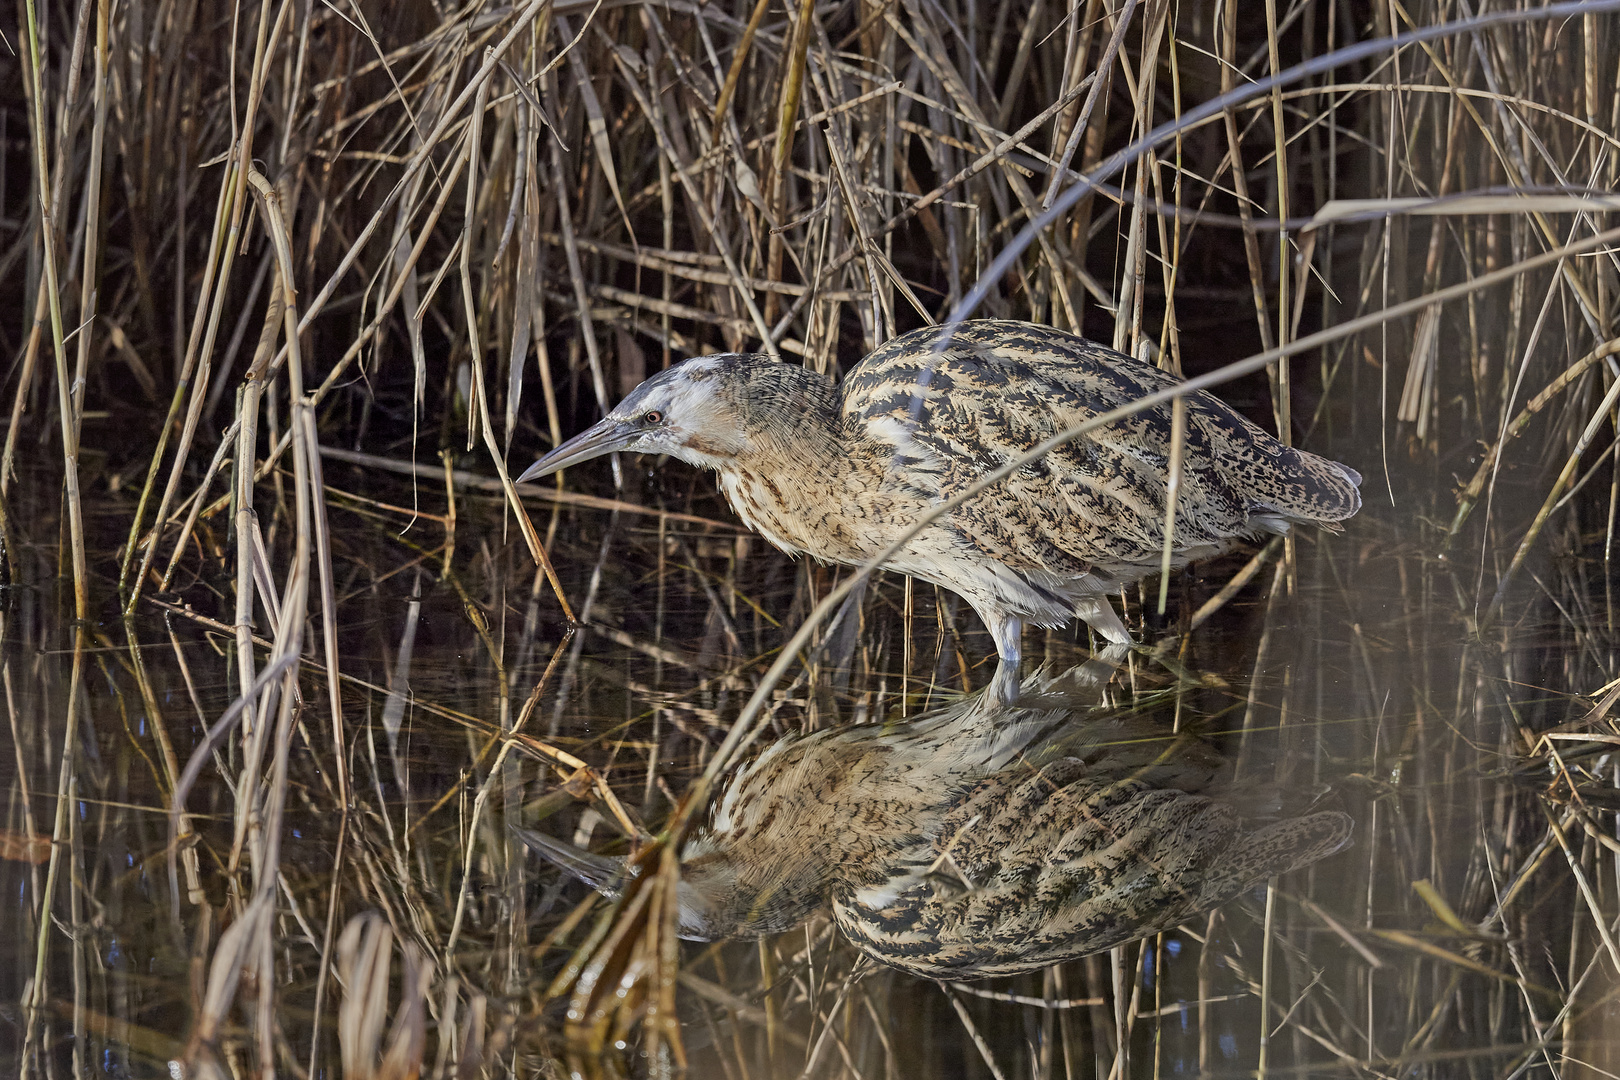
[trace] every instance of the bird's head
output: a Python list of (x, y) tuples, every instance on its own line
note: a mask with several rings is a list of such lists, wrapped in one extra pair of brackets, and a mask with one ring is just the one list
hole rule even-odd
[(749, 447), (740, 395), (746, 392), (751, 367), (775, 364), (768, 357), (745, 354), (722, 354), (693, 358), (647, 379), (631, 392), (598, 423), (552, 450), (518, 477), (518, 482), (531, 481), (599, 456), (622, 451), (670, 455), (702, 468), (721, 468)]
[[(712, 941), (766, 931), (745, 925), (743, 905), (739, 904), (735, 865), (733, 859), (698, 840), (683, 853), (681, 876), (677, 891), (679, 910), (676, 933), (685, 940)], [(622, 888), (627, 860), (623, 857), (605, 857), (582, 850), (535, 831), (517, 828), (512, 831), (526, 846), (611, 899), (617, 899)]]
[[(774, 850), (768, 846), (750, 854), (702, 829), (681, 849), (677, 933), (682, 939), (707, 942), (733, 938), (751, 938), (787, 931), (802, 923), (824, 903), (827, 868), (817, 861), (795, 858), (793, 852)], [(622, 888), (627, 859), (595, 855), (534, 831), (515, 827), (514, 834), (531, 849), (610, 898), (617, 899)], [(631, 873), (642, 872), (632, 865)]]

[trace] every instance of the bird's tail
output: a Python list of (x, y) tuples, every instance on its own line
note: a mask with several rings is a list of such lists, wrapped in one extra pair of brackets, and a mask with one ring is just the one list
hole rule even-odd
[(1271, 483), (1262, 485), (1263, 492), (1251, 506), (1252, 522), (1267, 531), (1285, 532), (1289, 522), (1305, 522), (1330, 529), (1358, 512), (1362, 504), (1360, 492), (1361, 474), (1348, 466), (1307, 451), (1285, 446), (1270, 473)]
[(1321, 811), (1304, 817), (1278, 822), (1244, 836), (1234, 844), (1204, 883), (1201, 902), (1206, 907), (1222, 903), (1265, 879), (1307, 866), (1342, 849), (1351, 841), (1353, 822), (1347, 814), (1337, 811)]

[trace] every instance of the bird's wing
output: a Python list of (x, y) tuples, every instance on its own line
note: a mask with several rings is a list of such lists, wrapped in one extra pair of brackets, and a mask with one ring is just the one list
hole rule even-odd
[[(929, 499), (946, 499), (1054, 436), (1174, 382), (1168, 375), (1071, 335), (1026, 323), (976, 322), (959, 325), (942, 353), (934, 352), (941, 332), (931, 329), (895, 339), (850, 372), (844, 390), (844, 420), (876, 453), (889, 455), (885, 465), (892, 480)], [(1170, 411), (1162, 406), (1095, 430), (1023, 467), (952, 516), (951, 523), (966, 541), (1018, 571), (1053, 574), (1048, 586), (1098, 568), (1123, 568), (1161, 544), (1170, 440)], [(1212, 536), (1239, 532), (1248, 515), (1241, 498), (1209, 464), (1214, 455), (1204, 424), (1188, 424), (1182, 506), (1196, 505)], [(1211, 541), (1185, 520), (1177, 528), (1187, 544)]]
[(904, 890), (870, 889), (835, 898), (834, 914), (846, 935), (875, 957), (938, 977), (977, 977), (1026, 970), (1105, 949), (1180, 920), (1195, 909), (1202, 896), (1201, 881), (1211, 863), (1230, 845), (1239, 828), (1230, 810), (1199, 796), (1127, 783), (1071, 777), (1060, 766), (1015, 787), (987, 785), (951, 816), (938, 844), (939, 868)]
[[(1033, 324), (985, 320), (922, 330), (896, 338), (851, 370), (843, 385), (843, 421), (874, 452), (886, 455), (892, 481), (928, 499), (945, 499), (1054, 436), (1176, 383), (1174, 376), (1073, 335)], [(952, 520), (970, 541), (990, 552), (1019, 552), (1030, 566), (1061, 567), (1065, 558), (1107, 567), (1161, 546), (1173, 412), (1167, 403), (1112, 422), (1023, 467)], [(1178, 504), (1177, 546), (1190, 551), (1272, 523), (1269, 519), (1333, 522), (1349, 516), (1359, 504), (1355, 472), (1320, 457), (1285, 447), (1211, 395), (1188, 394), (1181, 500)], [(1096, 527), (1076, 530), (1074, 517)]]
[(1169, 927), (1230, 898), (1268, 876), (1302, 866), (1341, 848), (1348, 838), (1349, 819), (1332, 811), (1246, 833), (1232, 808), (1196, 793), (1153, 785), (1142, 779), (1112, 779), (1072, 759), (1018, 785), (986, 785), (952, 813), (936, 844), (939, 870), (901, 889), (850, 890), (834, 898), (834, 915), (844, 933), (877, 959), (933, 978), (970, 978), (1018, 973), (1102, 950)]

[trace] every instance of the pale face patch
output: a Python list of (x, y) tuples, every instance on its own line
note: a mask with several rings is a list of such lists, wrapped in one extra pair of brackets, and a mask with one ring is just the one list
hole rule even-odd
[(715, 469), (747, 448), (739, 418), (714, 379), (721, 357), (704, 357), (684, 363), (641, 384), (609, 413), (612, 419), (638, 428), (624, 448), (633, 452), (670, 455), (700, 467)]

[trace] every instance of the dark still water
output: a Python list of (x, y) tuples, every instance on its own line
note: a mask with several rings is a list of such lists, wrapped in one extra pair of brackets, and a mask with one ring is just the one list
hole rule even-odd
[[(754, 737), (694, 812), (680, 887), (648, 846), (711, 761), (785, 640), (845, 571), (789, 561), (740, 529), (701, 475), (627, 456), (625, 500), (528, 501), (581, 628), (572, 632), (511, 517), (470, 475), (454, 477), (454, 514), (437, 465), (418, 488), (372, 463), (327, 458), (332, 582), (312, 577), (295, 698), (262, 695), (293, 632), (282, 589), (294, 552), (292, 484), (260, 502), (263, 567), (249, 642), (236, 635), (236, 534), (228, 507), (202, 517), (165, 590), (153, 580), (127, 620), (118, 616), (117, 548), (131, 499), (102, 482), (89, 509), (94, 610), (76, 661), (71, 586), (58, 580), (58, 489), (50, 476), (26, 475), (9, 503), (18, 538), (2, 615), (6, 753), (4, 1038), (7, 1071), (59, 1076), (236, 1075), (258, 1062), (286, 1075), (618, 1075), (660, 1075), (683, 1056), (698, 1077), (1600, 1076), (1617, 1070), (1614, 625), (1602, 537), (1566, 537), (1567, 557), (1528, 559), (1492, 612), (1497, 578), (1512, 557), (1390, 504), (1382, 479), (1368, 478), (1368, 507), (1343, 531), (1242, 552), (1175, 577), (1161, 617), (1156, 578), (1125, 598), (1141, 648), (1092, 651), (1084, 631), (1028, 632), (1020, 696), (997, 694), (991, 639), (955, 597), (893, 575), (878, 577), (769, 692)], [(627, 854), (640, 868), (617, 911), (577, 876), (619, 892)]]

